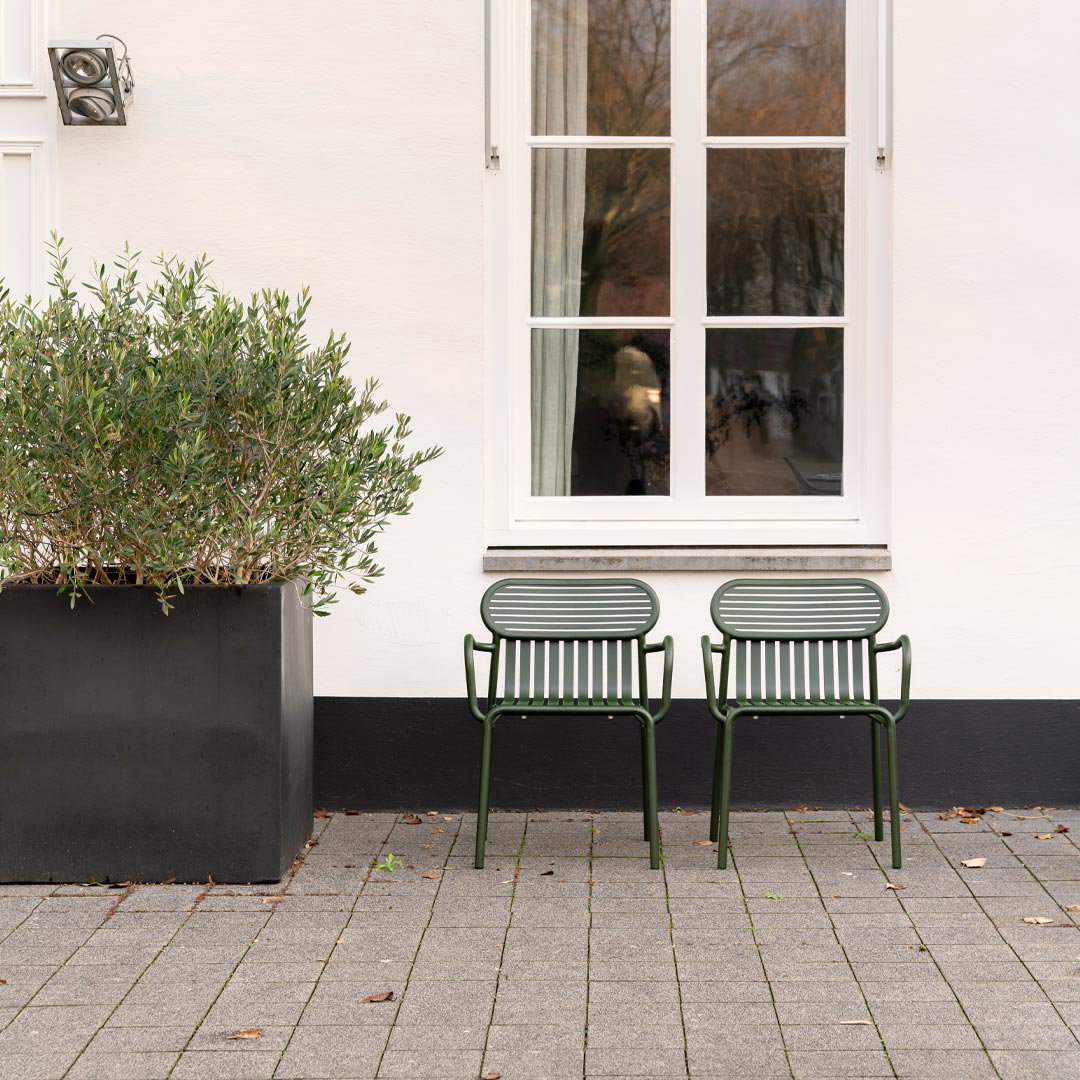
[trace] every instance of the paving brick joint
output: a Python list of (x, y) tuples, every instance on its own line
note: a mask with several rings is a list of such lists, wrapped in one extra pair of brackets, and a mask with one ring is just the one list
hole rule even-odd
[(436, 812), (317, 815), (310, 847), (286, 880), (273, 885), (0, 885), (0, 1080), (469, 1080), (498, 1075), (503, 1080), (890, 1077), (1023, 1080), (1080, 1078), (1080, 809), (992, 810), (943, 818), (936, 812), (903, 814), (904, 869), (892, 870), (887, 842), (874, 843), (869, 812), (797, 810), (732, 814), (730, 868), (717, 871), (706, 811), (662, 813), (663, 869), (651, 872), (638, 815), (584, 811), (492, 815), (485, 870), (471, 868), (474, 816)]

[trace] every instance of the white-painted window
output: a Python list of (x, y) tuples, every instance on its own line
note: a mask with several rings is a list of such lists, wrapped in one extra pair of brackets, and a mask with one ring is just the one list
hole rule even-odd
[(490, 141), (498, 145), (499, 167), (486, 175), (489, 540), (495, 544), (861, 544), (886, 542), (888, 177), (879, 168), (878, 5), (860, 0), (507, 0), (493, 4)]

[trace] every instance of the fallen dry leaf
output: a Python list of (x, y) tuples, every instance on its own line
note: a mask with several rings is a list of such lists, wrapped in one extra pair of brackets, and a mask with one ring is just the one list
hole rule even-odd
[(226, 1036), (226, 1040), (248, 1040), (259, 1039), (263, 1037), (263, 1031), (257, 1028), (245, 1028), (234, 1032)]
[(1010, 837), (1013, 835), (1012, 832), (1008, 831), (1002, 831), (999, 835), (1003, 837)]
[(314, 811), (314, 817), (321, 819), (330, 818), (333, 814), (324, 808), (319, 808)]
[(942, 820), (950, 820), (956, 818), (961, 813), (960, 808), (954, 807), (948, 810), (940, 812), (938, 816)]
[(284, 898), (283, 896), (266, 896), (262, 898), (262, 903), (267, 904), (276, 904), (281, 902)]
[(112, 882), (107, 885), (107, 888), (112, 889), (125, 889), (131, 887), (134, 883), (131, 881), (120, 881), (118, 882)]
[(1004, 812), (1004, 807), (997, 805), (993, 805), (986, 808), (989, 812), (1000, 813)]
[(547, 870), (540, 873), (540, 876), (553, 876), (554, 872), (553, 870)]
[(347, 816), (359, 816), (361, 812), (357, 809), (346, 809), (343, 813)]
[(807, 804), (800, 804), (795, 806), (791, 807), (791, 812), (800, 813), (807, 812), (808, 808)]
[(480, 1080), (501, 1080), (501, 1073), (497, 1071), (490, 1071), (482, 1076)]
[(440, 876), (437, 872), (429, 871), (421, 874), (422, 879), (434, 880), (438, 880)]
[(391, 1002), (395, 1000), (396, 994), (392, 991), (370, 995), (364, 998), (362, 1003), (366, 1004), (373, 1003)]
[(978, 857), (966, 860), (962, 860), (962, 866), (969, 868), (984, 868), (987, 862), (987, 857)]
[(960, 819), (961, 823), (968, 824), (974, 824), (979, 822), (979, 817), (975, 816), (961, 816)]
[(404, 824), (415, 825), (422, 823), (422, 818), (414, 814), (404, 814), (402, 820)]
[(429, 816), (433, 816), (431, 817), (439, 816), (439, 812), (435, 810), (431, 810), (427, 812), (428, 817)]
[(900, 810), (904, 813), (912, 813), (911, 809), (907, 805), (902, 802), (898, 802), (898, 806)]
[(8, 980), (4, 979), (0, 979), (0, 985), (8, 985)]
[(1025, 924), (1036, 925), (1043, 925), (1051, 923), (1053, 920), (1047, 917), (1035, 916), (1029, 916), (1022, 919)]
[(177, 879), (173, 876), (166, 879), (161, 883), (165, 885), (170, 885), (175, 884)]
[(906, 885), (901, 883), (887, 883), (885, 887), (888, 890), (902, 890), (906, 889)]
[(707, 840), (698, 840), (693, 842), (695, 846), (711, 846), (712, 842), (713, 841), (705, 839)]
[(846, 1025), (850, 1026), (859, 1025), (871, 1026), (871, 1021), (867, 1019), (855, 1019), (851, 1020), (842, 1020), (838, 1022), (842, 1025)]
[(1035, 839), (1042, 841), (1050, 840), (1053, 838), (1053, 834), (1049, 833), (1042, 834), (1037, 834)]
[(1056, 827), (1055, 832), (1060, 833), (1069, 833), (1069, 828), (1063, 824), (1059, 823)]
[(1064, 910), (1072, 912), (1080, 912), (1080, 904), (1064, 904)]

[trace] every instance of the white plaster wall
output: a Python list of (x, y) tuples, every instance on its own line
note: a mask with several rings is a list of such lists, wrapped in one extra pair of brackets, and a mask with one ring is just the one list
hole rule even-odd
[[(313, 334), (332, 326), (352, 337), (355, 373), (380, 377), (393, 406), (412, 412), (419, 439), (444, 444), (447, 456), (429, 467), (414, 515), (394, 525), (381, 546), (388, 573), (362, 600), (348, 596), (316, 628), (316, 691), (328, 695), (460, 695), (460, 635), (477, 628), (483, 544), (482, 162), (482, 0), (404, 0), (299, 4), (285, 0), (189, 0), (183, 5), (139, 0), (51, 0), (50, 34), (67, 37), (115, 31), (129, 42), (138, 83), (137, 103), (127, 130), (58, 130), (55, 217), (81, 261), (108, 254), (126, 240), (146, 252), (212, 253), (219, 281), (233, 289), (310, 284), (315, 296)], [(895, 7), (894, 304), (892, 522), (893, 573), (879, 576), (894, 604), (891, 628), (914, 638), (917, 697), (1080, 697), (1077, 615), (1080, 606), (1079, 351), (1074, 320), (1080, 217), (1075, 210), (1080, 151), (1072, 117), (1080, 90), (1073, 44), (1080, 34), (1080, 4), (1050, 0), (1018, 9), (1012, 0), (897, 0)], [(708, 629), (707, 604), (716, 574), (651, 574), (664, 608), (660, 629), (677, 637), (676, 693), (700, 694), (697, 636)]]

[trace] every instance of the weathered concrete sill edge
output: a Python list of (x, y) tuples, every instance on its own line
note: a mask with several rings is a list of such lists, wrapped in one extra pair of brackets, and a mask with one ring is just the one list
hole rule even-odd
[(548, 547), (544, 548), (488, 547), (483, 556), (483, 571), (498, 573), (520, 573), (602, 571), (883, 571), (892, 569), (891, 552), (883, 546), (831, 546), (815, 547), (793, 546), (731, 547)]

